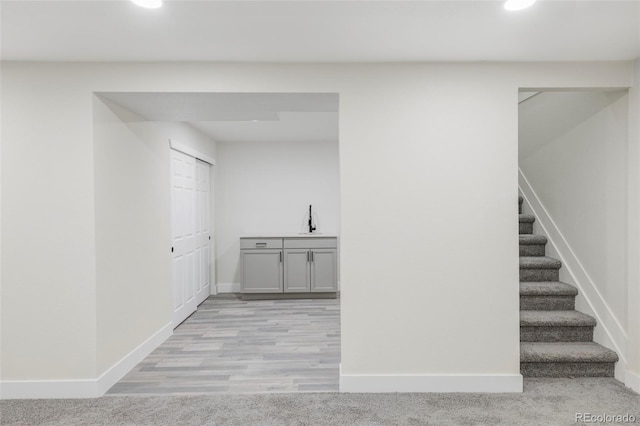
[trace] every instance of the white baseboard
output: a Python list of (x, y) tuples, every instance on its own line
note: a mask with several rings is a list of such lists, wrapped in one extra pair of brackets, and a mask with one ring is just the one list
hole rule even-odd
[(574, 284), (579, 290), (581, 298), (585, 299), (589, 312), (584, 312), (593, 315), (597, 321), (597, 325), (594, 331), (594, 341), (615, 351), (620, 359), (616, 367), (616, 378), (622, 381), (627, 363), (626, 356), (628, 341), (627, 334), (600, 292), (571, 247), (533, 189), (523, 172), (519, 169), (519, 187), (525, 202), (536, 217), (536, 222), (548, 238), (549, 242), (562, 262), (563, 270), (567, 272), (570, 278), (570, 284)]
[(240, 293), (241, 291), (241, 284), (239, 283), (218, 283), (216, 287), (217, 287), (217, 293)]
[(640, 393), (640, 374), (627, 370), (625, 375), (625, 379), (624, 382), (626, 386), (632, 389), (636, 392)]
[(355, 375), (343, 374), (340, 365), (340, 382), (339, 386), (340, 392), (355, 393), (390, 393), (395, 392), (444, 393), (448, 392), (465, 393), (518, 393), (523, 391), (523, 377), (519, 374), (491, 375), (457, 375), (453, 374), (447, 375)]
[(155, 333), (96, 379), (58, 380), (34, 380), (0, 381), (0, 399), (41, 399), (92, 398), (100, 397), (111, 387), (116, 383), (128, 372), (168, 338), (174, 332), (171, 321)]
[(150, 354), (173, 334), (173, 322), (169, 322), (110, 368), (98, 377), (97, 382), (97, 390), (99, 397), (107, 391), (139, 363)]
[(97, 381), (94, 379), (79, 379), (75, 380), (36, 380), (4, 381), (0, 382), (0, 399), (47, 399), (86, 398), (95, 398), (100, 396), (97, 391)]

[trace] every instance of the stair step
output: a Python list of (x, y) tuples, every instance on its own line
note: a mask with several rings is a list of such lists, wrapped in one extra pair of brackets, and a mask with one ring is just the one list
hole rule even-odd
[(535, 220), (535, 216), (530, 214), (521, 214), (520, 212), (519, 217), (519, 234), (532, 234), (533, 230), (533, 223)]
[(593, 329), (596, 324), (595, 319), (589, 316), (574, 310), (560, 311), (545, 310), (541, 311), (532, 311), (520, 311), (520, 342), (588, 342), (592, 340), (593, 336)]
[(535, 216), (531, 214), (519, 214), (519, 222), (522, 223), (533, 223), (535, 220)]
[(544, 256), (528, 257), (524, 257), (524, 256), (519, 258), (520, 269), (560, 269), (562, 265), (561, 261), (557, 259)]
[(520, 295), (531, 296), (548, 296), (563, 295), (576, 296), (578, 292), (577, 288), (569, 284), (558, 281), (552, 281), (548, 282), (526, 282), (520, 283)]
[(546, 236), (537, 234), (523, 234), (519, 236), (519, 245), (543, 245), (547, 244), (548, 240)]
[(519, 259), (520, 281), (525, 282), (555, 281), (559, 281), (559, 270), (563, 264), (558, 260), (550, 257), (542, 256), (521, 256)]
[(613, 351), (593, 342), (524, 342), (520, 344), (520, 356), (521, 362), (618, 362), (618, 355)]
[(601, 376), (612, 377), (614, 373), (614, 365), (618, 360), (617, 353), (592, 342), (553, 342), (522, 342), (520, 348), (521, 374), (526, 377), (594, 377)]
[(566, 311), (524, 311), (520, 313), (520, 325), (523, 326), (550, 327), (558, 327), (562, 326), (571, 327), (592, 327), (596, 325), (596, 320), (592, 317), (583, 313), (573, 310), (568, 310)]
[(575, 307), (575, 296), (579, 293), (576, 288), (568, 284), (555, 281), (557, 282), (520, 282), (520, 310), (573, 310)]
[(546, 236), (542, 235), (530, 234), (519, 234), (519, 256), (545, 256), (545, 247), (548, 241)]

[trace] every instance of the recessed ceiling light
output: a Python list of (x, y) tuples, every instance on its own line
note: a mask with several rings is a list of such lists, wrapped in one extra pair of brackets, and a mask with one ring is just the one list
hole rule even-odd
[(529, 7), (534, 4), (536, 0), (506, 0), (504, 4), (504, 7), (506, 10), (513, 11), (521, 10)]
[(152, 9), (160, 8), (162, 5), (162, 0), (131, 0), (133, 3), (141, 7)]

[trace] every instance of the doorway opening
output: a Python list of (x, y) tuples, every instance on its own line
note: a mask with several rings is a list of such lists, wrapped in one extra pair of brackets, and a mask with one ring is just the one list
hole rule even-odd
[(637, 201), (636, 188), (638, 162), (629, 152), (632, 142), (628, 135), (629, 96), (627, 89), (551, 90), (521, 90), (519, 106), (519, 186), (522, 208), (520, 216), (520, 276), (521, 372), (526, 377), (612, 376), (624, 380), (626, 336), (629, 285), (627, 277), (629, 262), (633, 261), (629, 254), (629, 236), (636, 220), (629, 212)]
[[(170, 277), (155, 290), (169, 295), (174, 334), (115, 385), (108, 393), (151, 393), (206, 392), (239, 393), (325, 391), (338, 391), (340, 352), (340, 330), (339, 299), (313, 299), (302, 294), (287, 300), (242, 300), (241, 238), (247, 236), (299, 235), (303, 233), (308, 205), (313, 205), (313, 220), (317, 233), (340, 240), (340, 212), (338, 138), (338, 94), (329, 93), (110, 93), (97, 94), (101, 101), (112, 110), (155, 159), (159, 179), (167, 182), (167, 193), (162, 196), (162, 216), (169, 222), (166, 227), (169, 255), (162, 262)], [(339, 278), (339, 244), (336, 248), (336, 274)]]

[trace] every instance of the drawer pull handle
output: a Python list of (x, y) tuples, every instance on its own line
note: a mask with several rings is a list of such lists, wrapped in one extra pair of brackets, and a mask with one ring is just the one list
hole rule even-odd
[(283, 255), (282, 250), (279, 254), (281, 264), (283, 261)]
[(314, 260), (313, 251), (309, 252), (311, 253), (311, 262), (315, 261)]
[(262, 242), (264, 243), (256, 243), (256, 248), (266, 248), (267, 244), (267, 243)]

